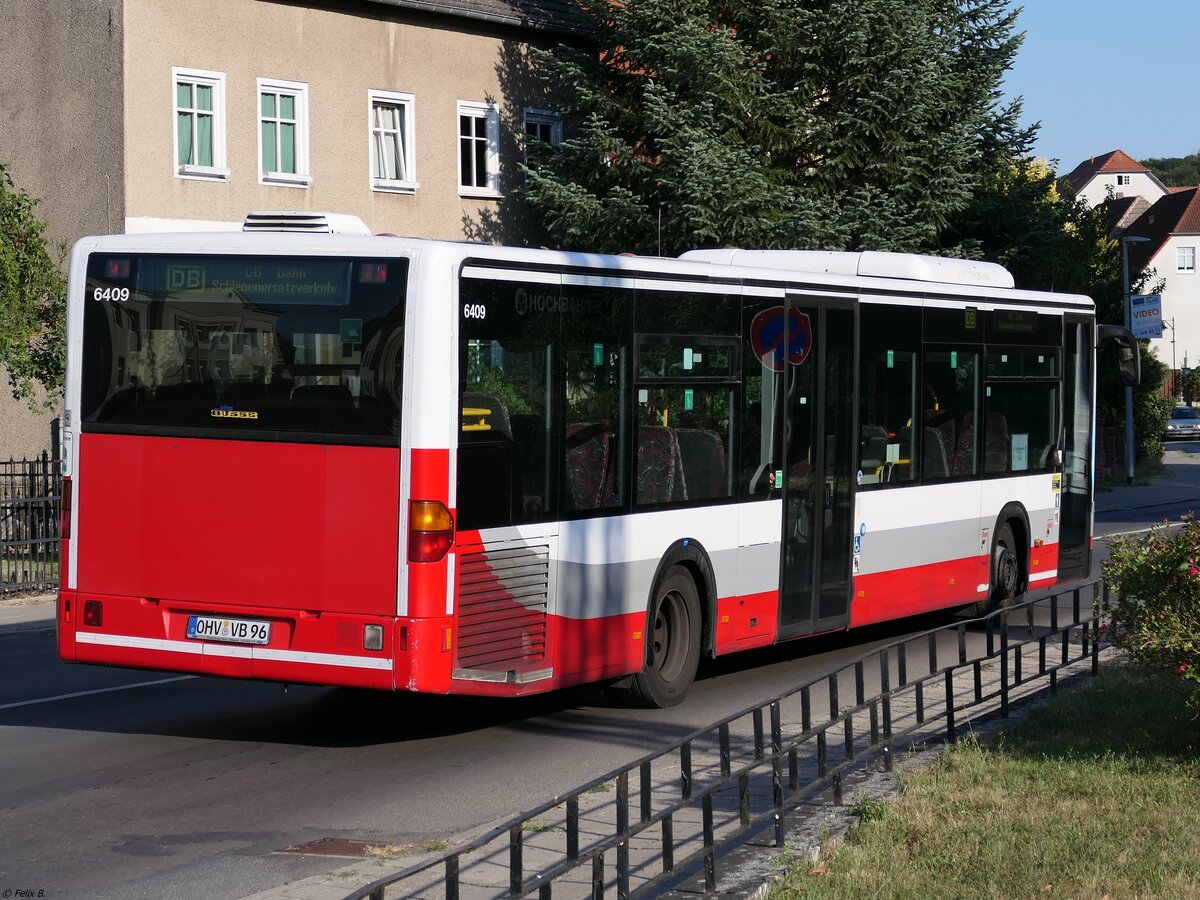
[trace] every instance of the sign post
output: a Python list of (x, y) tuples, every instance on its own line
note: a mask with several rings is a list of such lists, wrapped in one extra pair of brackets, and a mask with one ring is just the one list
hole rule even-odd
[[(1134, 331), (1132, 311), (1129, 266), (1129, 244), (1150, 242), (1148, 237), (1124, 234), (1121, 239), (1123, 274), (1122, 285), (1123, 289), (1125, 328)], [(1133, 386), (1127, 386), (1125, 399), (1126, 413), (1126, 438), (1127, 484), (1132, 485), (1134, 481), (1135, 463), (1134, 457), (1135, 451), (1133, 413)], [(1159, 318), (1161, 322), (1161, 307), (1159, 307)], [(1161, 323), (1159, 334), (1161, 335)]]

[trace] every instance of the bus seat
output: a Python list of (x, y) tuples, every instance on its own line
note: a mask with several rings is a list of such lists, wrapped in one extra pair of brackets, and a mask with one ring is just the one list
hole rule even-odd
[(985, 420), (985, 430), (984, 453), (985, 460), (984, 471), (990, 473), (1009, 472), (1011, 467), (1009, 439), (1006, 416), (1002, 413), (996, 412), (987, 412)]
[(573, 423), (566, 426), (566, 469), (565, 473), (566, 487), (565, 499), (570, 509), (595, 509), (604, 504), (606, 480), (610, 479), (610, 436), (605, 425), (594, 423)]
[(887, 459), (888, 434), (885, 428), (875, 425), (863, 425), (861, 439), (861, 453), (859, 467), (867, 478), (874, 476), (881, 470)]
[[(1006, 417), (1000, 412), (988, 412), (985, 417), (985, 428), (983, 452), (984, 456), (983, 472), (988, 474), (1003, 473), (1010, 471), (1009, 450), (1009, 443)], [(953, 475), (968, 475), (973, 474), (971, 467), (974, 440), (974, 414), (969, 412), (964, 416), (962, 433), (960, 436), (953, 463)]]
[(974, 423), (972, 413), (967, 413), (963, 420), (963, 426), (958, 436), (950, 463), (951, 474), (955, 476), (965, 476), (975, 474), (974, 448), (975, 440)]
[(686, 499), (687, 494), (679, 462), (679, 448), (673, 430), (667, 427), (642, 425), (638, 429), (636, 499), (638, 504), (651, 504), (669, 502), (676, 499)]
[(725, 449), (719, 433), (708, 429), (688, 428), (677, 428), (675, 435), (688, 496), (692, 499), (704, 499), (729, 496), (728, 478)]
[(924, 432), (924, 444), (922, 456), (922, 473), (925, 478), (947, 478), (950, 473), (947, 450), (942, 431), (933, 427), (925, 427)]
[(942, 440), (942, 446), (946, 451), (948, 460), (950, 454), (957, 445), (956, 441), (957, 433), (955, 420), (953, 415), (950, 411), (935, 409), (924, 410), (923, 424), (925, 428), (931, 428), (939, 432)]

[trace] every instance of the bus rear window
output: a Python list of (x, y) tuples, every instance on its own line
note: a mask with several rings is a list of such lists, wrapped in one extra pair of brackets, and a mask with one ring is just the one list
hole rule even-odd
[(93, 254), (89, 260), (84, 312), (81, 415), (86, 430), (280, 440), (393, 444), (398, 433), (407, 260), (317, 257)]

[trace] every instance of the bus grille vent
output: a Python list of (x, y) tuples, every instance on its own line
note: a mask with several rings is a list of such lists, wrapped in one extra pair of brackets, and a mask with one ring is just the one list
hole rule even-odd
[(520, 671), (545, 663), (549, 561), (548, 545), (486, 550), (458, 555), (458, 611), (457, 666), (464, 669), (498, 671)]

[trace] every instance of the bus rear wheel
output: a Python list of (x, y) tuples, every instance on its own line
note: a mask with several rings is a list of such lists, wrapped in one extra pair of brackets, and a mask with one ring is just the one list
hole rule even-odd
[(662, 708), (676, 705), (684, 699), (694, 680), (700, 659), (702, 623), (698, 594), (694, 580), (684, 568), (675, 565), (664, 577), (655, 593), (646, 640), (650, 642), (647, 665), (644, 670), (633, 677), (630, 686), (631, 700), (640, 706)]

